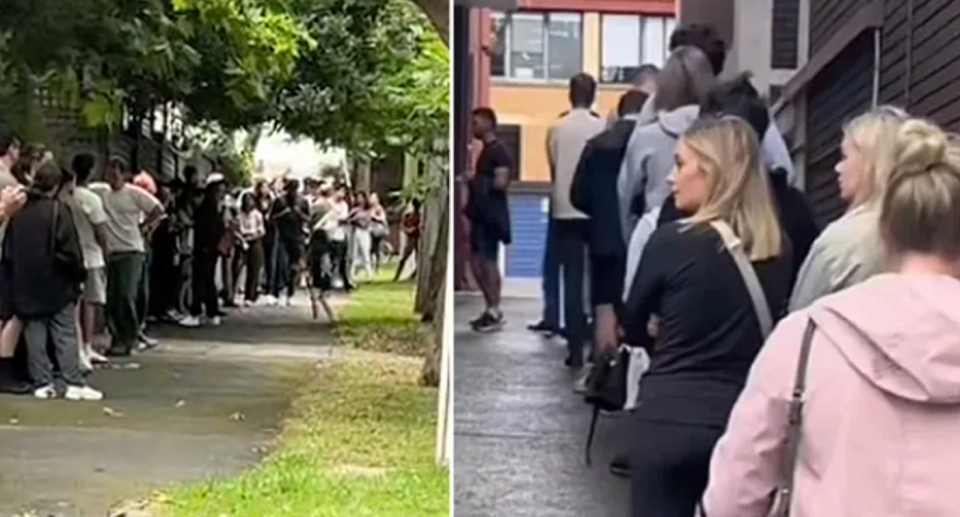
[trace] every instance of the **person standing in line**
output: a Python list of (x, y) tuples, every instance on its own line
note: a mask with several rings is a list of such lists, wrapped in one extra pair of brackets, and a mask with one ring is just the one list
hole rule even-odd
[(483, 149), (478, 157), (469, 186), (469, 199), (464, 213), (471, 222), (469, 237), (470, 241), (472, 273), (484, 297), (486, 307), (482, 314), (470, 322), (472, 329), (479, 332), (489, 332), (501, 329), (505, 322), (500, 306), (501, 300), (502, 281), (499, 268), (499, 248), (501, 244), (509, 245), (512, 240), (508, 199), (508, 189), (514, 167), (513, 162), (506, 148), (497, 138), (497, 118), (493, 109), (482, 107), (474, 110), (472, 116), (472, 132), (474, 137), (483, 143)]
[(303, 196), (299, 194), (299, 182), (295, 179), (288, 179), (284, 184), (283, 196), (275, 201), (272, 217), (276, 222), (278, 251), (280, 252), (277, 262), (278, 272), (278, 281), (273, 284), (272, 300), (280, 298), (281, 290), (285, 287), (287, 292), (282, 304), (289, 306), (295, 293), (303, 259), (306, 236), (305, 228), (310, 218), (310, 209), (309, 204)]
[(109, 360), (94, 349), (93, 344), (97, 308), (105, 305), (107, 300), (105, 261), (103, 247), (106, 242), (106, 226), (108, 218), (101, 198), (87, 187), (96, 161), (92, 154), (77, 154), (72, 161), (73, 178), (74, 182), (70, 202), (86, 270), (86, 281), (84, 282), (79, 311), (80, 335), (80, 364), (86, 370), (92, 370), (94, 363), (104, 363)]
[[(149, 336), (147, 332), (148, 318), (150, 311), (151, 294), (150, 283), (153, 267), (154, 254), (152, 242), (156, 226), (149, 233), (144, 235), (144, 243), (145, 249), (143, 271), (141, 275), (137, 298), (139, 328), (138, 341), (138, 349), (142, 350), (156, 348), (159, 344), (158, 340)], [(149, 172), (143, 170), (133, 178), (132, 183), (141, 188), (160, 201), (158, 195), (159, 190), (155, 181)]]
[[(244, 306), (249, 307), (256, 303), (258, 296), (258, 284), (263, 264), (264, 254), (262, 242), (266, 232), (263, 215), (257, 208), (252, 194), (247, 193), (241, 197), (241, 211), (239, 217), (239, 230), (243, 240), (242, 244), (245, 249), (242, 266), (246, 271), (245, 275), (246, 279), (244, 293)], [(239, 269), (237, 277), (239, 279)]]
[[(627, 248), (618, 208), (617, 181), (626, 150), (647, 94), (639, 90), (630, 90), (622, 96), (618, 105), (618, 118), (614, 124), (587, 143), (571, 186), (571, 203), (576, 208), (589, 216), (588, 240), (590, 271), (591, 299), (595, 316), (593, 343), (598, 348), (619, 346), (618, 325), (623, 316), (623, 298)], [(629, 460), (627, 454), (620, 454), (611, 461), (609, 470), (617, 476), (626, 476), (629, 471)], [(574, 387), (579, 392), (585, 389), (585, 385), (579, 382)]]
[(353, 257), (354, 255), (353, 267), (354, 277), (356, 277), (356, 268), (363, 268), (369, 281), (374, 276), (371, 251), (372, 243), (371, 227), (373, 223), (373, 211), (369, 197), (365, 192), (358, 192), (355, 197), (355, 204), (351, 211), (350, 221), (353, 228), (354, 242)]
[[(700, 119), (684, 133), (676, 149), (676, 166), (669, 178), (678, 208), (693, 216), (655, 229), (647, 245), (625, 304), (623, 322), (625, 343), (647, 349), (651, 364), (641, 379), (640, 398), (633, 414), (633, 454), (630, 462), (632, 516), (692, 517), (707, 483), (710, 457), (770, 328), (783, 313), (788, 298), (792, 272), (788, 242), (779, 223), (767, 176), (762, 171), (759, 142), (754, 130), (740, 118)], [(653, 331), (648, 323), (654, 314), (661, 322)], [(603, 357), (617, 350), (609, 347), (598, 351)]]
[[(27, 200), (23, 189), (11, 171), (19, 161), (20, 149), (20, 141), (9, 127), (0, 124), (0, 241), (2, 241), (8, 218)], [(0, 393), (26, 394), (32, 391), (31, 385), (22, 378), (15, 359), (19, 338), (19, 323), (14, 322), (9, 310), (9, 301), (0, 296)], [(0, 269), (0, 292), (7, 282)], [(16, 327), (16, 338), (7, 330), (7, 326)]]
[(909, 117), (901, 109), (884, 106), (855, 118), (844, 129), (844, 137), (841, 144), (842, 159), (836, 166), (841, 198), (849, 204), (847, 212), (828, 226), (814, 242), (806, 259), (799, 271), (789, 306), (791, 312), (805, 308), (824, 296), (846, 289), (882, 272), (885, 267), (882, 244), (877, 222), (880, 206), (894, 163), (894, 142), (901, 126)]
[(223, 314), (219, 307), (219, 298), (216, 287), (216, 267), (220, 254), (221, 241), (226, 231), (225, 222), (220, 209), (225, 187), (223, 175), (214, 172), (206, 180), (202, 199), (196, 210), (194, 237), (193, 299), (190, 314), (179, 322), (182, 327), (195, 328), (203, 325), (205, 316), (207, 323), (213, 326), (220, 326)]
[(336, 190), (332, 199), (330, 208), (322, 218), (318, 221), (316, 226), (326, 233), (326, 238), (330, 247), (330, 253), (335, 276), (339, 276), (342, 287), (347, 293), (355, 289), (350, 278), (348, 257), (349, 253), (347, 233), (347, 229), (349, 214), (349, 207), (346, 200), (347, 193), (345, 188), (341, 186)]
[(570, 200), (573, 178), (587, 142), (605, 130), (605, 122), (591, 108), (595, 101), (597, 84), (592, 76), (582, 73), (571, 78), (569, 85), (569, 100), (572, 108), (548, 131), (547, 147), (552, 179), (551, 213), (553, 234), (549, 240), (559, 260), (562, 276), (564, 325), (569, 353), (565, 363), (569, 368), (580, 369), (583, 365), (583, 345), (587, 337), (587, 321), (584, 303), (585, 299), (587, 236), (589, 217), (574, 207)]
[(46, 162), (36, 170), (26, 204), (10, 221), (3, 244), (2, 266), (9, 281), (5, 295), (9, 297), (13, 314), (23, 322), (29, 361), (29, 370), (35, 384), (34, 396), (43, 399), (55, 398), (58, 394), (54, 384), (53, 370), (48, 351), (48, 344), (52, 344), (61, 376), (66, 386), (65, 398), (72, 400), (102, 400), (103, 393), (85, 385), (79, 363), (80, 353), (77, 333), (76, 304), (80, 296), (86, 273), (80, 242), (69, 206), (58, 198), (57, 192), (64, 182), (60, 168), (51, 162)]
[(140, 187), (132, 184), (133, 174), (126, 160), (117, 155), (109, 159), (106, 169), (106, 183), (91, 184), (89, 188), (101, 198), (107, 216), (106, 229), (107, 317), (112, 341), (107, 356), (129, 356), (138, 343), (140, 328), (137, 309), (137, 296), (143, 269), (145, 249), (145, 235), (149, 235), (164, 215), (163, 205), (156, 198)]
[[(393, 281), (396, 282), (400, 280), (407, 261), (418, 249), (421, 230), (421, 204), (419, 200), (413, 200), (411, 204), (411, 210), (403, 216), (401, 230), (404, 234), (406, 238), (403, 251)], [(417, 275), (415, 270), (412, 276)]]
[(387, 215), (386, 211), (380, 200), (379, 194), (375, 192), (370, 192), (368, 198), (370, 206), (371, 220), (370, 235), (371, 233), (371, 258), (374, 270), (379, 272), (382, 259), (382, 248), (384, 240), (389, 237), (390, 231), (388, 224)]

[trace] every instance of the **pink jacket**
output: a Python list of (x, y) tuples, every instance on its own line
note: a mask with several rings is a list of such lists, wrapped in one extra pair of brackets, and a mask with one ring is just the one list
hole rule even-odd
[(794, 381), (802, 335), (810, 317), (819, 325), (811, 347), (800, 448), (791, 517), (960, 517), (960, 349), (960, 280), (949, 277), (884, 274), (837, 294), (823, 298), (808, 309), (790, 315), (774, 331), (752, 368), (747, 384), (734, 409), (726, 432), (714, 452), (704, 506), (707, 517), (766, 517), (776, 480), (787, 428), (786, 409)]

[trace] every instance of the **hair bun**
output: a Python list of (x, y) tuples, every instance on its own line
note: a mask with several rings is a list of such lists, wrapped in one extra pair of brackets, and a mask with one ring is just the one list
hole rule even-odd
[(914, 174), (926, 172), (935, 167), (944, 163), (949, 145), (949, 137), (944, 131), (934, 124), (925, 120), (917, 119), (911, 119), (904, 123), (897, 134), (896, 143), (896, 170), (901, 173)]

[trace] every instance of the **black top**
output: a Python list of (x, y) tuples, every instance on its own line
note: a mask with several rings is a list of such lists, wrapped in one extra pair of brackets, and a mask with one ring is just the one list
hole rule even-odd
[(304, 231), (306, 225), (309, 221), (309, 202), (303, 197), (298, 194), (290, 195), (288, 194), (276, 199), (273, 205), (271, 219), (275, 220), (277, 230), (281, 239), (291, 242), (298, 242), (303, 239), (306, 235)]
[[(731, 255), (726, 251), (719, 235), (710, 227), (690, 227), (678, 222), (659, 227), (652, 235), (646, 247), (626, 303), (624, 326), (630, 343), (646, 347), (650, 352), (651, 364), (641, 383), (642, 404), (639, 413), (642, 418), (680, 423), (723, 427), (744, 384), (749, 370), (763, 343), (759, 324), (747, 288)], [(775, 321), (784, 313), (789, 296), (791, 273), (789, 252), (780, 257), (753, 264)], [(655, 344), (645, 330), (651, 314), (660, 315), (659, 338)]]
[[(608, 129), (588, 141), (579, 161), (571, 186), (570, 198), (573, 206), (589, 216), (588, 248), (594, 262), (625, 260), (627, 244), (624, 239), (619, 207), (617, 181), (627, 146), (636, 124), (635, 120), (621, 119)], [(618, 304), (622, 298), (623, 288), (623, 276), (608, 274), (594, 277), (594, 304)]]
[(213, 253), (217, 251), (221, 240), (226, 231), (226, 229), (217, 199), (210, 196), (205, 196), (196, 210), (195, 215), (194, 238), (194, 247), (199, 251), (204, 251), (208, 253)]
[(509, 244), (511, 240), (511, 232), (507, 193), (494, 188), (495, 170), (502, 167), (512, 170), (514, 165), (505, 146), (498, 139), (486, 143), (476, 163), (474, 176), (470, 183), (470, 197), (465, 212), (474, 224), (480, 224), (505, 244)]
[(3, 245), (3, 255), (4, 297), (10, 302), (9, 309), (13, 315), (26, 319), (40, 318), (53, 316), (78, 299), (86, 276), (79, 240), (69, 206), (61, 201), (43, 197), (33, 197), (9, 221)]

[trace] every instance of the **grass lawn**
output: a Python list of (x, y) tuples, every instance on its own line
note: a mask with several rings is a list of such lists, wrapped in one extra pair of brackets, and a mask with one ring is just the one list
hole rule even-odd
[[(436, 517), (450, 515), (448, 470), (434, 465), (437, 390), (418, 386), (421, 361), (410, 357), (345, 350), (334, 358), (319, 365), (298, 395), (273, 451), (258, 465), (237, 477), (181, 488), (165, 494), (157, 513), (166, 517)], [(360, 288), (341, 309), (342, 339), (364, 339), (370, 335), (383, 342), (374, 348), (390, 348), (388, 341), (395, 336), (405, 337), (414, 330), (415, 319), (409, 313), (412, 302), (411, 284), (371, 283)]]
[(410, 282), (393, 283), (392, 279), (396, 270), (394, 264), (384, 266), (374, 279), (359, 282), (360, 287), (350, 294), (342, 306), (336, 308), (338, 320), (336, 331), (338, 342), (345, 346), (367, 350), (422, 357), (427, 348), (432, 335), (428, 326), (421, 323), (419, 317), (411, 311), (414, 303), (414, 285)]

